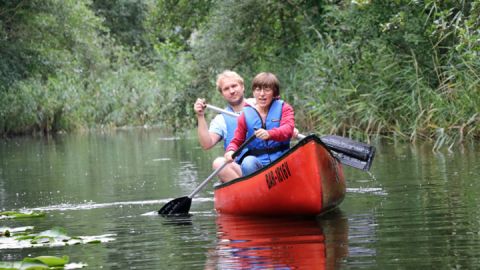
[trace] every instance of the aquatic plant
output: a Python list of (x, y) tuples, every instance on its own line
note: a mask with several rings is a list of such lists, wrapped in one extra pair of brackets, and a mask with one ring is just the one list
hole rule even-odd
[(29, 218), (44, 217), (46, 213), (42, 212), (35, 212), (33, 211), (29, 212), (25, 212), (7, 211), (3, 211), (5, 212), (0, 212), (0, 219), (5, 219), (24, 218)]
[(38, 269), (76, 269), (85, 267), (88, 264), (80, 263), (69, 263), (69, 257), (67, 256), (58, 257), (54, 256), (38, 256), (33, 258), (27, 257), (21, 261), (9, 262), (0, 262), (0, 269), (13, 269), (11, 270), (17, 269), (22, 270), (31, 269), (29, 270)]
[(69, 236), (64, 228), (57, 227), (37, 233), (33, 232), (34, 227), (30, 226), (25, 227), (9, 228), (0, 228), (0, 249), (13, 249), (22, 248), (45, 247), (52, 247), (85, 244), (92, 244), (109, 242), (114, 240), (114, 234), (107, 234), (95, 236)]

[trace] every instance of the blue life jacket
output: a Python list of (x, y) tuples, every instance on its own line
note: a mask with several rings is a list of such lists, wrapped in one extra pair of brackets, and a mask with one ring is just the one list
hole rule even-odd
[[(227, 133), (223, 139), (224, 139), (224, 151), (230, 143), (234, 136), (235, 131), (237, 126), (237, 121), (238, 117), (236, 117), (223, 113), (222, 114), (222, 115), (224, 119), (225, 120)], [(231, 107), (227, 106), (225, 110), (235, 113)]]
[[(234, 136), (235, 131), (237, 127), (238, 119), (238, 117), (234, 117), (234, 116), (222, 113), (222, 115), (225, 121), (226, 125), (227, 133), (225, 138), (223, 138), (224, 140), (224, 151), (227, 148)], [(241, 164), (241, 160), (242, 161), (245, 154), (248, 150), (249, 149), (245, 148), (240, 153), (235, 159), (235, 161), (239, 164)], [(230, 106), (228, 106), (224, 109), (231, 112), (236, 113)]]
[[(279, 127), (282, 116), (282, 109), (284, 102), (281, 100), (273, 100), (266, 118), (266, 123), (263, 123), (260, 115), (257, 110), (253, 107), (248, 106), (244, 107), (244, 112), (247, 128), (247, 134), (246, 138), (252, 136), (255, 130), (261, 128), (268, 130)], [(251, 142), (248, 147), (248, 151), (247, 155), (255, 155), (261, 162), (265, 166), (269, 164), (278, 158), (289, 149), (290, 139), (285, 141), (279, 142), (271, 140), (265, 141), (257, 138)]]

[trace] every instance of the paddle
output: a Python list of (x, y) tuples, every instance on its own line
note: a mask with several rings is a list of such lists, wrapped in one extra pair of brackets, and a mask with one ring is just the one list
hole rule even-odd
[[(179, 215), (185, 215), (189, 212), (191, 205), (192, 199), (204, 186), (224, 168), (228, 163), (224, 163), (211, 174), (193, 191), (187, 196), (181, 197), (170, 201), (161, 208), (157, 213), (164, 216)], [(247, 145), (255, 139), (255, 134), (254, 134), (248, 138), (232, 155), (233, 159), (238, 156)]]
[[(335, 135), (327, 135), (320, 138), (334, 156), (343, 164), (359, 169), (366, 171), (370, 169), (373, 159), (375, 155), (375, 149), (374, 147), (364, 143), (354, 141), (348, 138), (343, 137)], [(209, 104), (207, 104), (206, 107), (214, 111), (235, 117), (239, 116), (235, 113), (231, 112)], [(307, 136), (298, 133), (297, 138), (302, 139)]]

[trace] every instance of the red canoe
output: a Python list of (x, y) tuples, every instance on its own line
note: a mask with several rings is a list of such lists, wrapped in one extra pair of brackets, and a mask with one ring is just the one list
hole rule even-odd
[(334, 157), (318, 137), (313, 134), (303, 139), (275, 162), (248, 176), (232, 180), (226, 183), (216, 185), (214, 193), (215, 199), (215, 209), (220, 213), (224, 213), (240, 215), (318, 215), (336, 207), (341, 203), (345, 195), (346, 187), (342, 166), (338, 160)]

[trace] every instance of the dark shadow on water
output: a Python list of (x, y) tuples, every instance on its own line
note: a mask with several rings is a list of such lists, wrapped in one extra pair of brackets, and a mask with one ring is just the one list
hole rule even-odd
[(168, 226), (172, 226), (170, 225), (177, 226), (191, 226), (192, 224), (192, 215), (190, 214), (185, 214), (181, 215), (163, 216), (159, 215), (162, 219), (162, 224)]

